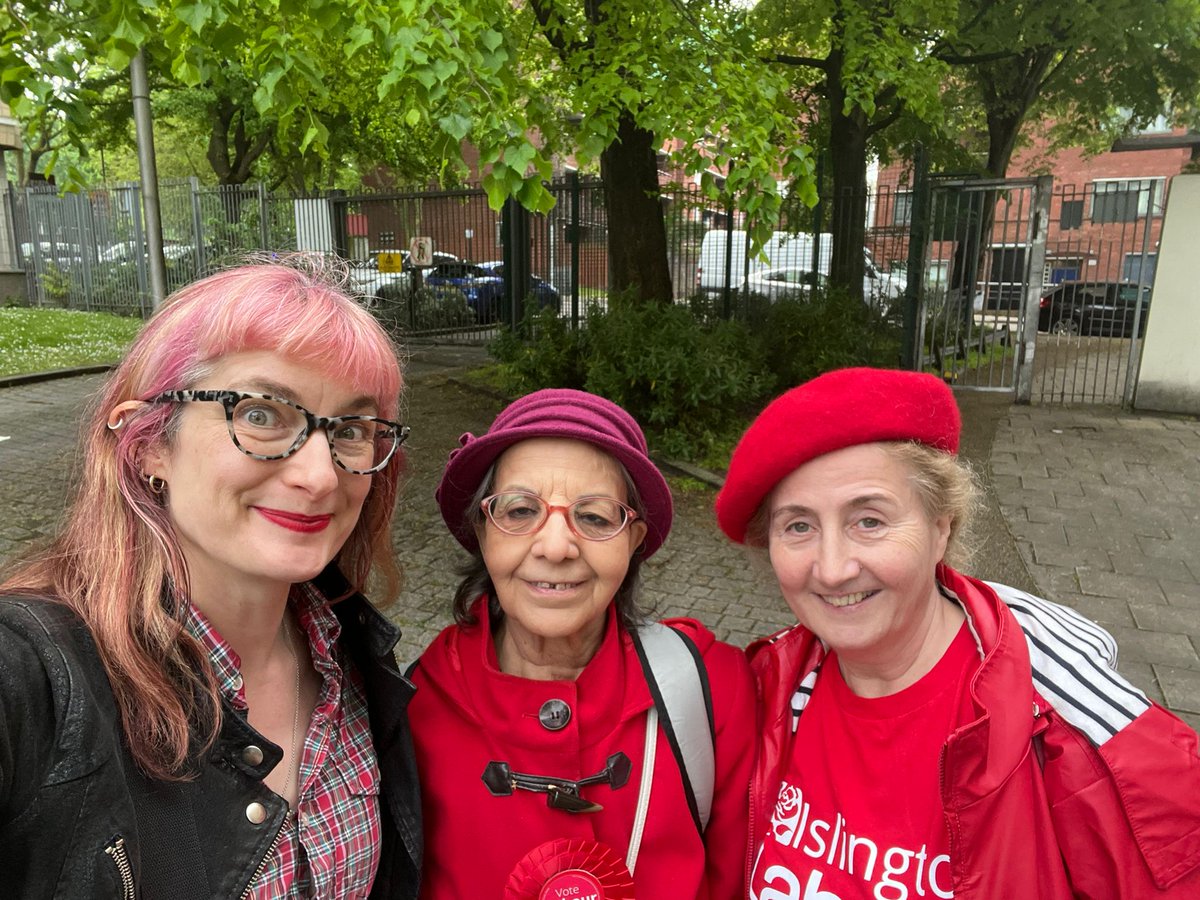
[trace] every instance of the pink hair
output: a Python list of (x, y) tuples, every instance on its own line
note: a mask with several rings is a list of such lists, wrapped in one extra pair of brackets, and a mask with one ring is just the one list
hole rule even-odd
[[(343, 291), (337, 271), (314, 256), (297, 255), (275, 262), (246, 265), (220, 272), (178, 290), (148, 321), (90, 409), (83, 439), (78, 487), (61, 532), (47, 548), (28, 557), (0, 587), (41, 591), (75, 608), (90, 629), (108, 673), (132, 754), (146, 773), (162, 779), (187, 778), (190, 732), (196, 731), (208, 747), (219, 729), (219, 694), (204, 649), (183, 629), (188, 583), (184, 559), (166, 510), (141, 473), (145, 451), (171, 439), (176, 410), (171, 404), (148, 406), (126, 415), (119, 430), (107, 428), (109, 413), (122, 403), (192, 386), (216, 360), (233, 353), (266, 349), (311, 365), (321, 374), (347, 382), (376, 401), (380, 417), (396, 419), (403, 378), (394, 344), (373, 317)], [(355, 591), (363, 589), (374, 570), (381, 577), (384, 606), (398, 594), (400, 573), (391, 553), (390, 527), (403, 460), (399, 452), (386, 468), (375, 474), (358, 523), (334, 560)]]

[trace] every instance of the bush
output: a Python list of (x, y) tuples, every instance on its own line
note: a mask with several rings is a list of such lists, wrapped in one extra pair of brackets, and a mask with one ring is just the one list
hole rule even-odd
[(899, 361), (900, 330), (880, 313), (841, 292), (820, 293), (773, 303), (761, 296), (738, 297), (735, 320), (722, 319), (720, 296), (696, 294), (686, 305), (635, 302), (630, 297), (610, 296), (608, 312), (592, 309), (579, 330), (571, 330), (569, 321), (546, 309), (528, 316), (521, 331), (503, 330), (488, 350), (500, 364), (499, 385), (504, 392), (514, 397), (543, 387), (580, 388), (605, 396), (624, 407), (640, 422), (654, 451), (720, 468), (751, 417), (776, 393), (833, 368), (858, 365), (895, 366)]
[(773, 392), (780, 392), (833, 369), (852, 366), (895, 367), (900, 362), (901, 330), (881, 313), (842, 291), (831, 289), (792, 299), (783, 299), (771, 305), (762, 318), (751, 327), (764, 350), (768, 368), (774, 377)]
[(476, 319), (475, 311), (470, 307), (464, 294), (459, 289), (450, 289), (423, 287), (416, 289), (396, 284), (383, 286), (379, 291), (371, 308), (385, 329), (396, 338), (410, 332), (457, 328), (474, 324)]
[(691, 459), (702, 459), (715, 447), (728, 447), (771, 382), (764, 372), (762, 356), (743, 324), (721, 320), (701, 321), (686, 307), (669, 304), (646, 304), (610, 296), (608, 312), (590, 310), (584, 328), (572, 331), (567, 320), (546, 309), (526, 318), (529, 340), (507, 330), (488, 348), (501, 365), (501, 383), (505, 392), (514, 396), (545, 387), (566, 387), (586, 390), (605, 396), (627, 409), (640, 422), (653, 446), (660, 452)]
[[(587, 378), (590, 328), (571, 329), (569, 319), (559, 317), (553, 308), (528, 311), (521, 329), (515, 331), (503, 325), (498, 337), (489, 345), (489, 354), (500, 363), (500, 381), (506, 394), (517, 396), (545, 387), (584, 389)], [(521, 337), (521, 332), (531, 335), (528, 339)]]
[(770, 386), (761, 352), (740, 322), (720, 320), (699, 324), (688, 308), (671, 304), (643, 304), (611, 299), (608, 315), (589, 319), (591, 350), (586, 389), (612, 399), (636, 417), (661, 452), (691, 459), (703, 457), (716, 445), (727, 443)]

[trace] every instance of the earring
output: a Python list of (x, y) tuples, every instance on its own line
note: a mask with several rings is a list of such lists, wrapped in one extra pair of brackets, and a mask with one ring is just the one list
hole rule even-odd
[(151, 492), (156, 495), (160, 495), (164, 494), (168, 484), (162, 479), (154, 475), (148, 475), (147, 480), (148, 486)]
[(123, 427), (124, 423), (123, 416), (113, 421), (107, 422), (107, 428), (112, 431), (116, 431)]

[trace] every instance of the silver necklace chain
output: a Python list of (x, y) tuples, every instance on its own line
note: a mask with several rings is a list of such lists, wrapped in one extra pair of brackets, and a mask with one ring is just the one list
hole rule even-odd
[[(299, 758), (300, 750), (297, 745), (299, 727), (301, 694), (301, 670), (299, 658), (285, 611), (282, 625), (286, 642), (294, 664), (295, 674), (294, 709), (291, 737), (291, 755), (288, 775), (284, 785), (283, 795), (287, 795), (290, 787), (297, 778), (299, 770)], [(299, 799), (299, 787), (297, 783), (297, 806)], [(294, 806), (289, 813), (295, 814)]]

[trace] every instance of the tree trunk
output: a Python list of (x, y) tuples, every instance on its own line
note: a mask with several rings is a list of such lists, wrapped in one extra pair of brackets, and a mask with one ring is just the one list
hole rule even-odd
[(253, 165), (270, 146), (271, 130), (265, 128), (258, 135), (250, 136), (247, 132), (244, 112), (228, 98), (218, 97), (208, 109), (210, 130), (207, 151), (207, 158), (220, 184), (225, 186), (246, 184), (253, 172)]
[[(976, 77), (981, 90), (988, 130), (988, 154), (984, 172), (986, 177), (1000, 179), (1005, 178), (1025, 118), (1055, 57), (1052, 51), (1042, 49), (1028, 52), (1018, 59), (977, 66)], [(977, 289), (978, 275), (983, 269), (994, 223), (995, 210), (1000, 193), (997, 189), (977, 194), (978, 200), (971, 203), (971, 213), (978, 216), (968, 226), (956, 249), (951, 268), (949, 287), (962, 298), (974, 298)]]
[(639, 301), (671, 302), (673, 295), (668, 261), (666, 235), (659, 189), (655, 137), (650, 131), (637, 127), (628, 113), (623, 113), (618, 124), (618, 137), (601, 153), (601, 172), (604, 183), (609, 245), (610, 291), (630, 290)]
[(856, 106), (848, 113), (844, 112), (845, 96), (841, 80), (842, 52), (834, 49), (828, 58), (827, 92), (830, 120), (830, 150), (833, 194), (831, 216), (832, 252), (829, 276), (832, 285), (847, 292), (862, 301), (865, 269), (864, 251), (866, 228), (866, 187), (868, 120), (866, 114)]

